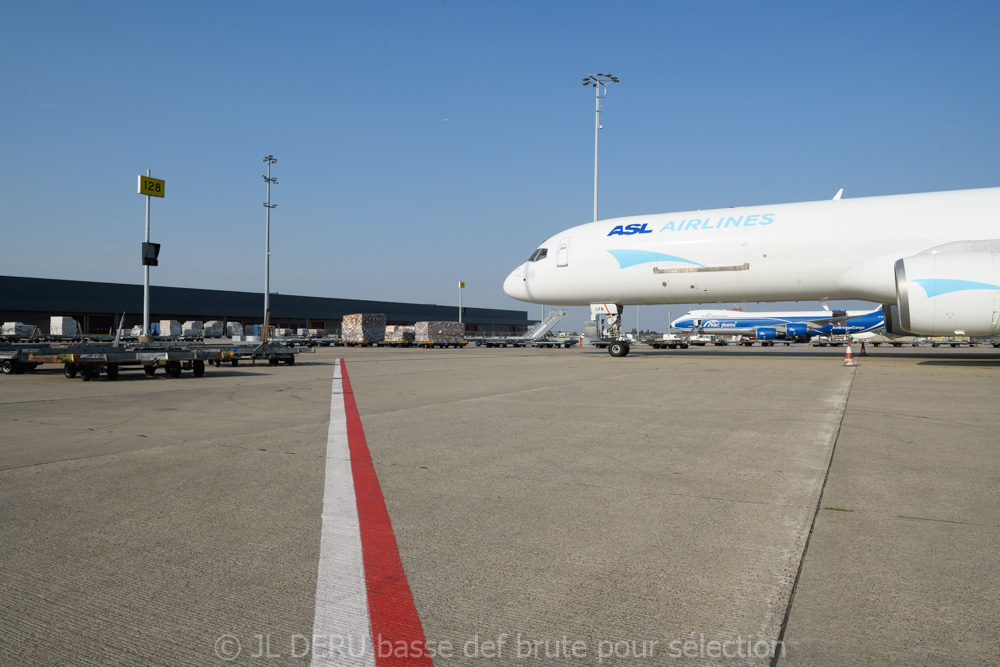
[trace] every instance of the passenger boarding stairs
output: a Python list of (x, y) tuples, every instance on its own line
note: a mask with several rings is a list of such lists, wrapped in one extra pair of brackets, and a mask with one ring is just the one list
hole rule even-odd
[(544, 337), (561, 319), (567, 315), (567, 310), (551, 310), (547, 317), (543, 320), (534, 325), (527, 330), (524, 335), (524, 339), (537, 340)]

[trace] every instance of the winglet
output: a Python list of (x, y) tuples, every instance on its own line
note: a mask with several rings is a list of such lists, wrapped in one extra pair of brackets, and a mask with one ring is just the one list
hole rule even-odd
[(842, 187), (841, 189), (839, 189), (835, 196), (834, 195), (833, 200), (840, 200), (844, 190)]

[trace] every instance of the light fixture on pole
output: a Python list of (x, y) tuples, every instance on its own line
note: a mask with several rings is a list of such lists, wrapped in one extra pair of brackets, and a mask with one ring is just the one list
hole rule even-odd
[(277, 178), (271, 178), (271, 165), (278, 161), (272, 155), (268, 155), (261, 160), (267, 163), (267, 174), (262, 176), (265, 180), (267, 184), (267, 200), (263, 205), (267, 208), (266, 215), (265, 258), (264, 310), (264, 326), (263, 341), (267, 343), (269, 323), (269, 260), (270, 256), (269, 245), (270, 213), (271, 209), (276, 208), (278, 204), (270, 205), (270, 187), (272, 183), (277, 185)]
[(590, 74), (583, 79), (582, 85), (587, 86), (593, 86), (595, 89), (595, 146), (594, 169), (594, 205), (593, 212), (595, 223), (598, 219), (598, 133), (601, 128), (600, 120), (600, 102), (606, 95), (606, 86), (610, 84), (619, 82), (619, 78), (607, 73)]

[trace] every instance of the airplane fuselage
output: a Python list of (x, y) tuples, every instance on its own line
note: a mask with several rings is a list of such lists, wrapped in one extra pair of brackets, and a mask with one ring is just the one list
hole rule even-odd
[(838, 313), (827, 311), (752, 312), (727, 310), (698, 310), (692, 311), (671, 322), (671, 327), (683, 331), (696, 331), (707, 334), (741, 335), (756, 336), (762, 331), (771, 331), (782, 336), (807, 338), (814, 335), (843, 334), (856, 334), (884, 328), (884, 319), (881, 307), (870, 311), (842, 311)]
[(721, 209), (609, 219), (573, 227), (545, 240), (529, 261), (516, 268), (504, 281), (505, 293), (522, 301), (566, 306), (614, 303), (622, 305), (840, 299), (858, 299), (888, 304), (897, 300), (896, 261), (947, 243), (963, 240), (996, 239), (1000, 234), (1000, 188), (980, 189)]

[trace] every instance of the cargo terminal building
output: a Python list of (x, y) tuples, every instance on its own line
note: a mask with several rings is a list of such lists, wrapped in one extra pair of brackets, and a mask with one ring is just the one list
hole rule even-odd
[[(143, 323), (143, 285), (0, 276), (0, 322), (20, 322), (37, 327), (47, 335), (51, 316), (73, 317), (86, 335), (107, 334), (114, 330), (118, 318), (125, 312), (125, 330)], [(331, 333), (339, 333), (342, 317), (360, 312), (385, 314), (387, 324), (412, 324), (419, 321), (458, 321), (458, 307), (449, 306), (288, 295), (272, 293), (269, 300), (271, 326), (290, 329), (323, 329)], [(240, 322), (246, 328), (263, 323), (263, 293), (150, 286), (150, 324), (160, 320)], [(462, 318), (468, 336), (502, 336), (522, 334), (530, 324), (526, 311), (477, 308), (464, 308)]]

